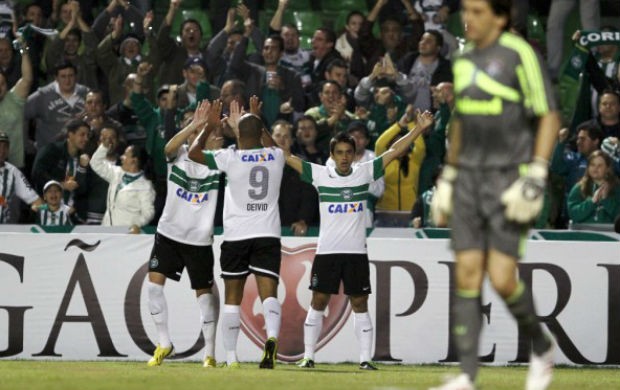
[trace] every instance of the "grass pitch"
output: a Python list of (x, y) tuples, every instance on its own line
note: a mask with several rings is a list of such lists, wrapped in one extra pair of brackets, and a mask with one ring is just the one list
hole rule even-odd
[[(57, 390), (126, 390), (149, 389), (157, 390), (172, 389), (178, 390), (201, 389), (240, 389), (245, 390), (272, 389), (375, 389), (379, 390), (398, 389), (423, 389), (440, 384), (445, 375), (457, 375), (458, 369), (452, 366), (378, 365), (380, 370), (375, 372), (361, 371), (354, 364), (317, 364), (316, 368), (311, 370), (299, 368), (291, 364), (278, 364), (275, 370), (259, 370), (256, 364), (242, 364), (241, 369), (235, 370), (223, 368), (205, 369), (197, 362), (166, 362), (160, 367), (148, 368), (144, 362), (73, 362), (51, 361), (0, 361), (0, 389)], [(556, 368), (551, 389), (620, 389), (620, 378), (617, 368)], [(482, 389), (502, 390), (523, 389), (527, 367), (482, 367), (479, 384)]]

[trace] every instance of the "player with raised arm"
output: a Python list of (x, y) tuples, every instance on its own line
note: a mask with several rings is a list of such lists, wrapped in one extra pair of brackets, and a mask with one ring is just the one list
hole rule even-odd
[(454, 336), (462, 373), (437, 389), (444, 390), (474, 390), (478, 365), (478, 348), (482, 323), (481, 308), (481, 289), (484, 276), (488, 275), (492, 286), (504, 300), (519, 327), (532, 340), (532, 351), (526, 385), (527, 390), (546, 389), (552, 379), (552, 339), (544, 333), (537, 317), (531, 292), (517, 276), (518, 259), (522, 257), (528, 228), (542, 208), (549, 160), (560, 124), (551, 84), (537, 54), (525, 40), (509, 32), (511, 0), (463, 0), (462, 13), (469, 43), (454, 63), (455, 114), (450, 127), (450, 149), (431, 204), (433, 222), (439, 225), (451, 215), (451, 245), (456, 257), (456, 289), (453, 310), (455, 322), (451, 331)]
[[(201, 316), (201, 321), (206, 347), (203, 363), (204, 367), (215, 368), (215, 333), (217, 320), (215, 310), (215, 300), (212, 292), (214, 259), (212, 250), (214, 221), (220, 173), (188, 159), (188, 146), (186, 142), (192, 142), (204, 126), (216, 127), (215, 121), (219, 122), (219, 114), (217, 103), (212, 106), (209, 102), (203, 101), (198, 105), (192, 121), (166, 144), (164, 151), (168, 161), (168, 188), (165, 206), (157, 227), (149, 263), (148, 283), (149, 309), (158, 333), (158, 344), (153, 356), (148, 362), (148, 366), (159, 366), (165, 358), (174, 355), (174, 347), (169, 337), (167, 304), (164, 294), (164, 285), (167, 277), (178, 282), (184, 268), (187, 268), (192, 288), (196, 293)], [(208, 146), (214, 148), (221, 146), (214, 142)]]
[(286, 156), (286, 163), (301, 174), (301, 179), (311, 184), (319, 191), (320, 226), (317, 249), (311, 272), (310, 288), (312, 292), (312, 299), (304, 325), (304, 340), (305, 348), (304, 357), (298, 365), (304, 368), (313, 368), (315, 349), (322, 327), (324, 313), (332, 294), (337, 294), (342, 281), (354, 312), (354, 323), (355, 333), (360, 345), (360, 370), (377, 370), (371, 359), (371, 347), (374, 335), (373, 328), (367, 305), (368, 297), (371, 291), (366, 243), (366, 222), (365, 215), (370, 183), (383, 176), (385, 167), (392, 161), (407, 152), (412, 143), (433, 121), (432, 113), (425, 112), (417, 114), (416, 126), (392, 145), (390, 149), (377, 158), (364, 163), (354, 165), (356, 143), (353, 137), (345, 132), (338, 133), (330, 142), (330, 155), (336, 164), (327, 166), (310, 163), (290, 154)]
[(236, 351), (236, 346), (240, 328), (240, 310), (245, 282), (250, 273), (254, 273), (263, 307), (267, 339), (259, 368), (274, 368), (277, 352), (277, 342), (281, 320), (281, 307), (277, 297), (281, 255), (280, 237), (281, 233), (278, 199), (285, 158), (281, 149), (273, 147), (263, 147), (261, 141), (265, 126), (257, 115), (251, 114), (241, 115), (238, 102), (232, 101), (228, 121), (237, 138), (237, 146), (212, 152), (203, 150), (211, 127), (203, 131), (190, 149), (189, 155), (192, 160), (227, 173), (227, 182), (224, 204), (224, 241), (221, 246), (220, 260), (225, 289), (225, 302), (222, 318), (222, 335), (226, 352), (227, 366), (231, 368), (239, 367)]

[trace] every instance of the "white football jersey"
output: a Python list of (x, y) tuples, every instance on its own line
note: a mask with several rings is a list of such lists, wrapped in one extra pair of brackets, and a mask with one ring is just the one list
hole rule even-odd
[(348, 253), (367, 253), (366, 244), (366, 222), (365, 213), (369, 191), (369, 184), (383, 176), (383, 161), (381, 157), (367, 162), (353, 165), (351, 173), (345, 176), (340, 175), (333, 166), (324, 166), (302, 161), (303, 169), (301, 179), (315, 186), (319, 195), (320, 223), (319, 236), (316, 253), (321, 254)]
[(158, 233), (178, 242), (199, 246), (211, 245), (213, 241), (214, 218), (217, 204), (220, 171), (210, 169), (206, 166), (188, 159), (188, 147), (184, 145), (179, 148), (178, 155), (172, 163), (168, 163), (166, 202), (160, 219), (157, 228)]
[(203, 151), (207, 166), (212, 169), (219, 169), (227, 174), (227, 180), (223, 213), (224, 237), (225, 241), (235, 241), (261, 237), (280, 237), (281, 231), (278, 201), (285, 158), (281, 149), (273, 147), (241, 150), (233, 147), (213, 152), (209, 151)]

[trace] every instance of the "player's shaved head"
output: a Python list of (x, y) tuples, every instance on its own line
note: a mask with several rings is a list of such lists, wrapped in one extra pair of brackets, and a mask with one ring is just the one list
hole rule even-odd
[(249, 141), (256, 141), (260, 142), (264, 125), (261, 119), (257, 116), (253, 114), (249, 113), (243, 115), (240, 119), (238, 124), (239, 132), (239, 137), (244, 140)]

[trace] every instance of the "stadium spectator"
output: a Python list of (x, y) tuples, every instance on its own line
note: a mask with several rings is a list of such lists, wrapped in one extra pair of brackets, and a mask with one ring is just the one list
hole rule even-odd
[(270, 22), (269, 27), (270, 34), (273, 33), (280, 34), (283, 40), (284, 46), (284, 50), (280, 62), (283, 65), (291, 68), (300, 73), (303, 87), (307, 89), (312, 81), (310, 69), (307, 65), (310, 58), (310, 51), (304, 49), (300, 47), (300, 33), (297, 27), (293, 24), (287, 23), (283, 24), (282, 21), (286, 8), (288, 4), (288, 0), (280, 0), (278, 4), (277, 8)]
[[(230, 63), (233, 52), (236, 46), (241, 40), (243, 36), (243, 31), (236, 28), (235, 19), (237, 12), (234, 8), (230, 8), (227, 14), (226, 23), (223, 29), (218, 32), (210, 41), (206, 53), (206, 62), (209, 73), (211, 83), (218, 87), (222, 87), (225, 81), (235, 78), (230, 67)], [(262, 48), (263, 44), (263, 36), (258, 28), (252, 28), (249, 31), (249, 37), (256, 48)]]
[(34, 212), (43, 202), (37, 193), (32, 187), (21, 171), (14, 165), (7, 161), (10, 151), (10, 138), (8, 134), (0, 131), (0, 224), (13, 223), (17, 222), (16, 218), (11, 216), (13, 200), (15, 196), (22, 201), (32, 207)]
[(213, 100), (219, 97), (221, 93), (220, 88), (208, 83), (207, 70), (205, 62), (199, 58), (196, 57), (192, 58), (188, 58), (184, 66), (183, 73), (184, 82), (176, 88), (177, 98), (177, 107), (180, 109), (184, 109), (191, 104), (196, 105), (198, 96), (197, 88), (200, 83), (206, 84), (202, 87), (205, 92), (206, 90), (206, 95), (201, 97), (204, 99)]
[(355, 10), (348, 13), (346, 19), (345, 30), (338, 38), (335, 45), (336, 49), (347, 63), (351, 61), (354, 49), (359, 43), (358, 39), (360, 30), (365, 18), (365, 16), (359, 11)]
[(452, 83), (447, 82), (443, 82), (431, 88), (433, 99), (433, 107), (436, 108), (433, 128), (423, 134), (426, 151), (425, 156), (420, 169), (419, 177), (418, 194), (422, 194), (434, 185), (435, 180), (432, 176), (436, 176), (438, 168), (444, 160), (446, 149), (446, 138), (448, 125), (454, 105), (454, 93)]
[[(344, 286), (344, 292), (348, 297), (354, 313), (354, 328), (360, 347), (360, 370), (377, 370), (371, 359), (371, 349), (374, 333), (367, 305), (368, 296), (371, 292), (369, 276), (369, 265), (366, 246), (366, 219), (363, 211), (367, 206), (368, 191), (364, 190), (353, 194), (346, 191), (333, 189), (367, 187), (371, 182), (381, 177), (386, 166), (409, 147), (416, 133), (432, 123), (432, 115), (428, 112), (418, 116), (416, 128), (403, 137), (381, 156), (365, 163), (353, 165), (356, 145), (355, 141), (348, 133), (340, 133), (330, 141), (330, 157), (336, 162), (334, 167), (312, 164), (290, 154), (286, 156), (286, 163), (297, 171), (303, 180), (313, 185), (319, 191), (321, 225), (316, 253), (312, 267), (310, 288), (312, 292), (312, 298), (304, 325), (304, 357), (298, 366), (309, 369), (314, 368), (315, 350), (322, 329), (325, 310), (332, 294), (338, 294), (341, 282)], [(352, 196), (356, 203), (349, 204)]]
[(89, 125), (80, 119), (74, 119), (67, 122), (66, 127), (66, 139), (48, 144), (37, 152), (33, 166), (31, 177), (36, 190), (42, 192), (44, 185), (51, 180), (58, 181), (63, 189), (63, 202), (70, 207), (74, 207), (77, 194), (83, 193), (87, 190), (86, 185), (86, 176), (88, 161), (80, 157), (88, 141)]
[(314, 32), (311, 43), (312, 47), (311, 55), (304, 66), (306, 70), (302, 73), (309, 73), (311, 78), (311, 84), (303, 87), (310, 93), (314, 87), (320, 86), (320, 83), (325, 80), (325, 72), (329, 63), (335, 59), (343, 59), (335, 48), (336, 35), (330, 28), (321, 27)]
[(598, 107), (599, 114), (595, 118), (588, 122), (588, 125), (598, 125), (603, 132), (604, 138), (611, 137), (620, 138), (620, 97), (619, 92), (611, 90), (605, 90), (600, 96)]
[(0, 72), (6, 79), (7, 86), (9, 89), (13, 87), (21, 77), (21, 71), (20, 58), (16, 55), (9, 37), (0, 37)]
[[(91, 156), (98, 146), (101, 129), (106, 126), (110, 127), (111, 126), (120, 131), (121, 127), (121, 123), (107, 115), (104, 101), (103, 92), (99, 90), (92, 90), (87, 93), (85, 100), (84, 111), (78, 117), (90, 125), (89, 140), (84, 152)], [(123, 134), (118, 134), (116, 135), (120, 136)]]
[(159, 366), (166, 357), (175, 353), (168, 329), (168, 308), (164, 291), (164, 286), (167, 278), (176, 281), (180, 280), (182, 271), (186, 267), (190, 279), (191, 287), (195, 291), (200, 313), (200, 322), (206, 346), (202, 365), (207, 368), (215, 368), (215, 337), (217, 320), (216, 299), (212, 293), (214, 256), (212, 248), (214, 227), (213, 223), (217, 198), (219, 172), (211, 170), (188, 159), (188, 146), (184, 143), (192, 144), (198, 134), (207, 123), (210, 107), (209, 103), (199, 103), (192, 121), (171, 139), (165, 146), (165, 154), (169, 160), (168, 193), (163, 214), (157, 226), (153, 248), (150, 256), (147, 288), (148, 292), (150, 313), (158, 333), (157, 347), (147, 366)]
[[(290, 167), (286, 165), (283, 172), (278, 205), (280, 214), (281, 226), (290, 228), (294, 235), (299, 236), (303, 236), (307, 235), (311, 226), (318, 226), (319, 216), (317, 192), (312, 186), (307, 183), (302, 181), (297, 173)], [(278, 120), (272, 127), (272, 136), (277, 146), (282, 149), (285, 153), (290, 153), (292, 142), (292, 125), (286, 121)]]
[(50, 180), (43, 186), (43, 194), (44, 204), (38, 207), (37, 208), (37, 223), (42, 226), (72, 226), (71, 216), (74, 212), (74, 209), (65, 204), (63, 200), (63, 189), (61, 183), (54, 180)]
[[(347, 100), (347, 104), (346, 109), (352, 112), (354, 112), (356, 108), (356, 104), (354, 96), (354, 89), (350, 87), (357, 84), (357, 79), (349, 73), (348, 65), (344, 60), (338, 59), (334, 59), (329, 63), (325, 72), (325, 80), (332, 80), (337, 82), (340, 86), (344, 95)], [(310, 106), (315, 105), (319, 103), (318, 94), (318, 90), (311, 94), (311, 99), (307, 104)]]
[(126, 142), (130, 145), (140, 145), (144, 146), (146, 142), (146, 131), (143, 126), (139, 123), (138, 117), (131, 105), (131, 95), (137, 75), (134, 73), (130, 73), (123, 82), (124, 94), (124, 100), (112, 105), (106, 112), (109, 117), (122, 124), (122, 128), (121, 133), (124, 137)]
[[(563, 56), (563, 42), (564, 26), (567, 19), (576, 4), (577, 0), (552, 0), (547, 23), (546, 39), (547, 45), (547, 61), (551, 78), (556, 79), (558, 78)], [(600, 25), (600, 5), (598, 0), (579, 0), (579, 14), (582, 28), (589, 31), (598, 30)]]
[(400, 118), (405, 111), (406, 105), (401, 97), (395, 93), (393, 89), (385, 79), (379, 79), (382, 68), (378, 63), (373, 70), (373, 73), (359, 83), (355, 90), (355, 97), (357, 104), (363, 108), (357, 109), (357, 114), (366, 121), (370, 136), (370, 141), (371, 148), (374, 148), (375, 143), (380, 135)]
[(87, 91), (87, 87), (76, 83), (77, 75), (76, 67), (70, 62), (62, 61), (55, 67), (55, 80), (45, 86), (40, 88), (28, 97), (25, 107), (24, 120), (35, 119), (35, 138), (36, 148), (40, 150), (58, 138), (67, 121), (79, 115), (83, 110)]
[(107, 207), (102, 222), (102, 226), (127, 226), (130, 233), (140, 233), (140, 227), (147, 225), (152, 219), (155, 213), (154, 206), (155, 193), (151, 181), (145, 176), (150, 173), (145, 170), (148, 158), (146, 151), (140, 147), (128, 146), (121, 158), (121, 166), (117, 166), (105, 158), (112, 147), (110, 143), (104, 144), (102, 143), (93, 155), (90, 161), (90, 165), (94, 172), (109, 183), (107, 195)]
[[(227, 187), (224, 204), (224, 241), (221, 247), (221, 261), (225, 288), (225, 304), (221, 318), (223, 339), (228, 367), (239, 367), (236, 348), (240, 327), (240, 307), (243, 297), (243, 290), (248, 274), (254, 273), (263, 309), (267, 338), (259, 368), (274, 369), (281, 318), (281, 308), (277, 296), (277, 289), (281, 257), (280, 237), (281, 233), (279, 210), (277, 206), (283, 169), (285, 162), (282, 150), (273, 146), (273, 140), (266, 146), (262, 146), (261, 139), (268, 133), (260, 119), (253, 113), (240, 116), (240, 108), (237, 102), (231, 103), (229, 121), (238, 138), (238, 147), (224, 149), (213, 152), (203, 152), (207, 138), (220, 121), (221, 102), (215, 101), (210, 109), (218, 111), (211, 117), (217, 123), (214, 127), (209, 123), (189, 150), (189, 159), (206, 165), (211, 169), (219, 169), (227, 174)], [(251, 107), (251, 112), (258, 112), (258, 107)]]
[[(24, 151), (25, 144), (23, 127), (24, 107), (33, 80), (32, 75), (32, 68), (29, 55), (28, 50), (24, 50), (22, 55), (21, 64), (21, 76), (17, 82), (11, 87), (6, 73), (0, 71), (0, 131), (4, 132), (8, 135), (11, 146), (8, 157), (8, 161), (18, 168), (23, 168), (25, 164), (24, 159), (25, 158)], [(4, 40), (0, 38), (0, 57), (2, 52), (2, 47)]]
[(298, 72), (278, 64), (283, 50), (283, 39), (277, 35), (270, 36), (266, 39), (262, 48), (262, 57), (264, 65), (257, 65), (244, 60), (249, 38), (244, 35), (234, 50), (230, 63), (230, 68), (235, 75), (246, 84), (246, 96), (260, 96), (262, 103), (261, 113), (267, 126), (271, 126), (278, 118), (294, 120), (302, 115), (305, 107), (304, 93)]
[(96, 18), (92, 25), (92, 29), (96, 36), (98, 41), (100, 41), (104, 39), (106, 35), (110, 34), (113, 28), (116, 18), (120, 17), (128, 25), (134, 28), (129, 32), (136, 34), (142, 40), (144, 31), (138, 27), (143, 25), (143, 20), (148, 17), (133, 5), (134, 1), (129, 2), (128, 0), (110, 0), (108, 4)]
[[(105, 37), (97, 47), (96, 56), (98, 65), (103, 71), (108, 81), (108, 93), (110, 104), (115, 104), (123, 99), (124, 96), (123, 83), (128, 74), (136, 72), (139, 63), (143, 61), (141, 54), (141, 43), (135, 35), (126, 35), (122, 38), (123, 30), (123, 19), (117, 16), (112, 32)], [(120, 40), (119, 55), (114, 51), (113, 44), (115, 40)], [(150, 61), (146, 58), (145, 61)]]
[(291, 148), (291, 153), (306, 161), (321, 165), (324, 165), (328, 158), (326, 151), (317, 147), (316, 142), (318, 134), (316, 122), (312, 116), (304, 115), (296, 122), (296, 135), (295, 140)]
[[(418, 187), (419, 171), (425, 155), (425, 144), (420, 132), (414, 132), (412, 146), (404, 153), (394, 158), (392, 162), (384, 167), (385, 191), (376, 204), (376, 211), (410, 211), (418, 195)], [(412, 106), (408, 106), (406, 111), (399, 120), (383, 132), (377, 140), (375, 147), (375, 155), (381, 155), (390, 148), (396, 141), (416, 127), (425, 129), (429, 126), (419, 126), (414, 122), (415, 114)]]
[(336, 81), (326, 80), (319, 85), (319, 97), (320, 105), (309, 108), (304, 114), (311, 117), (315, 120), (318, 134), (316, 141), (317, 148), (324, 151), (328, 150), (329, 142), (332, 136), (346, 129), (350, 121), (358, 118), (356, 115), (346, 110), (346, 99), (342, 93), (342, 89)]
[[(89, 163), (87, 170), (86, 184), (87, 192), (79, 194), (76, 203), (76, 211), (78, 219), (89, 225), (101, 225), (107, 206), (107, 195), (109, 186), (108, 182), (95, 173)], [(120, 145), (118, 133), (119, 129), (115, 126), (108, 123), (101, 129), (94, 152), (99, 145), (104, 144), (109, 145), (105, 159), (114, 165), (117, 165), (119, 158), (119, 149)]]
[[(97, 65), (95, 57), (95, 51), (97, 47), (98, 41), (95, 35), (83, 19), (81, 14), (79, 1), (71, 0), (63, 5), (63, 9), (68, 7), (70, 19), (58, 35), (49, 37), (45, 53), (45, 62), (48, 72), (53, 71), (55, 65), (59, 60), (63, 59), (71, 62), (75, 65), (77, 74), (77, 82), (91, 89), (98, 89), (97, 70)], [(83, 42), (84, 51), (80, 53), (80, 47)]]
[(417, 53), (410, 53), (404, 56), (398, 63), (398, 73), (396, 76), (396, 82), (398, 86), (397, 92), (404, 98), (407, 103), (412, 104), (417, 108), (424, 110), (432, 108), (432, 103), (431, 86), (437, 85), (442, 82), (452, 82), (453, 78), (451, 63), (439, 54), (443, 43), (443, 36), (436, 30), (427, 30), (419, 41)]
[(613, 171), (613, 164), (611, 159), (608, 155), (601, 151), (596, 151), (589, 155), (586, 172), (579, 182), (571, 189), (568, 199), (568, 212), (572, 223), (607, 223), (612, 224), (620, 213), (620, 191), (619, 180)]

